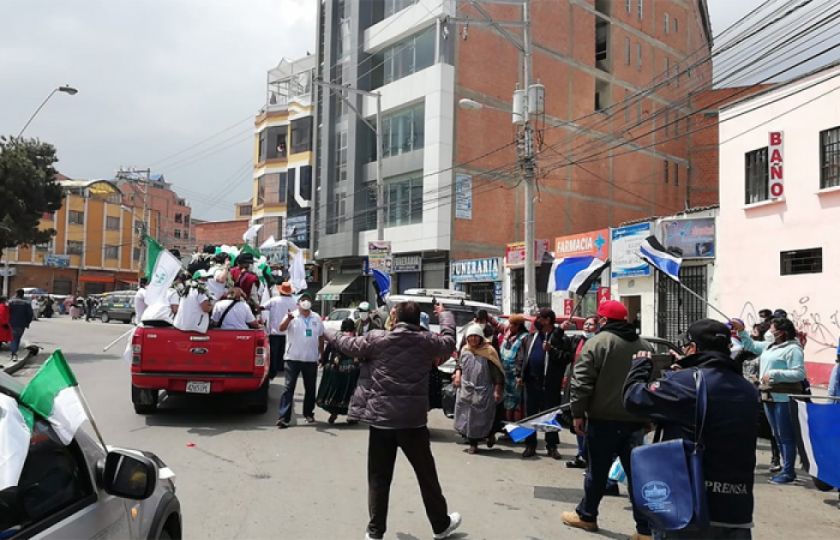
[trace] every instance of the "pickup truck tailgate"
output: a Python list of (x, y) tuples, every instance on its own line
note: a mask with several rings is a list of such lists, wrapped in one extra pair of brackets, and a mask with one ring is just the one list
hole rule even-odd
[(213, 330), (205, 334), (181, 331), (169, 328), (146, 328), (143, 334), (141, 371), (148, 372), (219, 373), (219, 374), (250, 373), (254, 371), (255, 355), (258, 341), (266, 341), (260, 333), (251, 331)]

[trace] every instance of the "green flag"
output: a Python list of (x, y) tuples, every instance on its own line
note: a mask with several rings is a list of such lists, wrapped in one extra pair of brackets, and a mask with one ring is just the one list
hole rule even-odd
[(145, 272), (145, 277), (150, 278), (153, 271), (159, 255), (164, 249), (156, 240), (146, 234), (144, 238), (147, 248), (147, 252)]
[(72, 371), (60, 350), (56, 350), (41, 367), (22, 392), (19, 399), (21, 403), (49, 421), (56, 433), (65, 445), (70, 444), (74, 437), (77, 429), (88, 418), (77, 390), (78, 383)]
[(240, 253), (249, 253), (254, 256), (255, 260), (261, 257), (261, 253), (257, 248), (250, 245), (246, 243), (240, 249)]

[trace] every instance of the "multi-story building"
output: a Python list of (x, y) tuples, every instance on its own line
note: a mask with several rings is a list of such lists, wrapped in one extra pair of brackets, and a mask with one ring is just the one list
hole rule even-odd
[(38, 226), (42, 229), (53, 229), (57, 232), (50, 241), (42, 245), (26, 246), (5, 250), (4, 259), (8, 258), (14, 273), (8, 290), (25, 287), (39, 287), (56, 294), (68, 294), (72, 293), (93, 294), (114, 290), (127, 289), (136, 284), (144, 257), (141, 241), (142, 231), (146, 230), (154, 238), (160, 233), (160, 213), (155, 210), (147, 210), (145, 216), (142, 207), (133, 206), (114, 182), (103, 180), (82, 180), (60, 179), (65, 194), (62, 207), (53, 214), (44, 214)]
[[(522, 20), (521, 4), (448, 0), (320, 1), (318, 59), (321, 79), (381, 94), (383, 151), (377, 156), (374, 133), (376, 98), (359, 98), (322, 87), (318, 88), (318, 256), (342, 283), (361, 274), (369, 242), (376, 238), (376, 158), (380, 157), (384, 181), (385, 239), (390, 241), (394, 255), (412, 262), (394, 273), (394, 291), (416, 286), (443, 287), (455, 281), (471, 294), (500, 303), (502, 271), (463, 276), (464, 268), (499, 268), (507, 243), (523, 240), (524, 203), (517, 157), (517, 127), (512, 122), (512, 95), (522, 77), (523, 61), (515, 44), (522, 29), (493, 23)], [(605, 227), (649, 215), (669, 215), (685, 208), (689, 173), (691, 92), (711, 86), (711, 33), (705, 0), (531, 0), (531, 81), (545, 87), (544, 113), (535, 116), (537, 165), (536, 239), (548, 239)], [(522, 309), (523, 270), (515, 267), (509, 274), (513, 309)], [(551, 259), (538, 268), (537, 287), (544, 292)], [(551, 304), (548, 294), (538, 295), (540, 305)], [(467, 99), (472, 111), (457, 105)]]
[(253, 191), (249, 218), (253, 224), (262, 224), (257, 239), (258, 244), (272, 236), (277, 240), (288, 239), (304, 250), (310, 261), (313, 159), (313, 81), (316, 57), (310, 55), (294, 61), (284, 59), (274, 68), (268, 71), (266, 103), (255, 117)]
[(716, 279), (720, 292), (720, 308), (731, 317), (741, 317), (749, 326), (756, 321), (760, 309), (784, 309), (799, 330), (808, 334), (805, 349), (806, 366), (811, 383), (825, 384), (835, 359), (840, 333), (840, 243), (837, 238), (836, 224), (840, 218), (840, 114), (836, 94), (840, 65), (835, 64), (772, 88), (720, 110), (720, 211)]
[(159, 213), (161, 221), (158, 241), (168, 249), (178, 249), (185, 258), (194, 250), (195, 242), (191, 229), (191, 209), (186, 200), (178, 195), (173, 189), (172, 184), (167, 182), (162, 174), (152, 174), (150, 170), (120, 169), (116, 175), (115, 181), (122, 191), (127, 202), (136, 207), (142, 208)]

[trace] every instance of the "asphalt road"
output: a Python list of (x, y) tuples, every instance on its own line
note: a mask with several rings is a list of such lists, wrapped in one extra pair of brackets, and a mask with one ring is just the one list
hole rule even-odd
[[(137, 416), (131, 407), (128, 365), (121, 359), (124, 341), (105, 353), (101, 348), (128, 329), (128, 324), (75, 321), (65, 318), (36, 321), (24, 338), (45, 348), (41, 358), (60, 347), (71, 363), (108, 444), (144, 449), (157, 453), (175, 472), (183, 512), (186, 538), (255, 538), (344, 539), (363, 538), (367, 520), (366, 467), (367, 430), (363, 426), (327, 425), (325, 412), (316, 410), (317, 425), (298, 425), (283, 432), (273, 427), (283, 381), (272, 383), (270, 411), (260, 416), (237, 411), (235, 400), (178, 397), (166, 400), (159, 415)], [(634, 532), (628, 498), (607, 498), (601, 506), (598, 535), (566, 528), (560, 521), (560, 512), (574, 508), (582, 494), (582, 474), (544, 456), (523, 463), (520, 446), (501, 444), (476, 456), (468, 456), (440, 410), (430, 414), (433, 449), (450, 511), (460, 511), (465, 521), (455, 538), (488, 539), (625, 538)], [(836, 494), (817, 492), (807, 480), (792, 486), (771, 486), (765, 466), (756, 471), (756, 505), (754, 538), (836, 538), (840, 516)], [(424, 539), (432, 536), (410, 465), (400, 456), (391, 493), (388, 537), (403, 540)], [(573, 453), (573, 437), (567, 433), (561, 434), (563, 458)], [(760, 441), (762, 466), (769, 461), (766, 442)], [(19, 377), (30, 377), (37, 365), (18, 372)]]

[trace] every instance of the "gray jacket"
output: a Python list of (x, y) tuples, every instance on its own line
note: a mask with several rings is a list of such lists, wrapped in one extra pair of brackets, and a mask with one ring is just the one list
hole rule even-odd
[(375, 330), (364, 336), (355, 337), (336, 334), (328, 339), (333, 346), (346, 355), (362, 359), (364, 376), (360, 376), (360, 381), (351, 400), (348, 419), (361, 421), (376, 427), (395, 429), (419, 428), (426, 425), (429, 402), (429, 373), (435, 367), (437, 359), (446, 359), (455, 350), (456, 340), (455, 318), (451, 312), (444, 312), (439, 315), (441, 332), (436, 334), (414, 325), (399, 322), (391, 332)]

